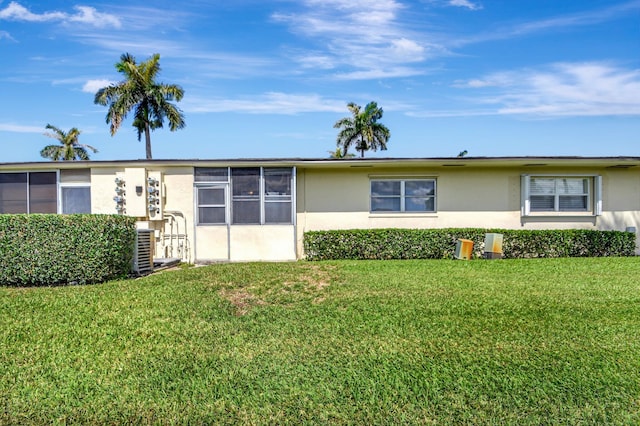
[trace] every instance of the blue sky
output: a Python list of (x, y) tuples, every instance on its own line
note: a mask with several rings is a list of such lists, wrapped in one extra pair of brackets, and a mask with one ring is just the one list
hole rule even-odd
[(145, 1), (0, 1), (0, 94), (0, 124), (1, 162), (40, 161), (39, 149), (55, 141), (44, 136), (47, 122), (67, 131), (74, 126), (81, 130), (80, 142), (99, 148), (93, 160), (144, 159), (144, 143), (139, 141), (129, 118), (113, 138), (105, 121), (107, 108), (92, 103), (97, 89), (122, 78), (113, 67), (123, 52), (131, 53), (139, 62), (158, 52), (162, 69), (158, 81), (181, 85), (186, 93), (179, 105), (185, 115), (187, 127), (174, 133), (164, 128), (152, 133), (153, 158), (326, 158), (335, 147), (335, 121), (349, 114), (345, 104), (375, 101), (385, 110), (382, 122), (392, 131), (387, 151), (365, 154), (369, 157), (450, 157), (466, 149), (470, 156), (545, 156), (568, 155), (601, 156), (640, 156), (640, 0), (377, 0), (223, 0)]

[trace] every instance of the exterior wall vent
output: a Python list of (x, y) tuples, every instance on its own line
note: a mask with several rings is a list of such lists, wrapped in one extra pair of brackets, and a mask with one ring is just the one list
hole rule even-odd
[(153, 230), (147, 229), (138, 229), (137, 231), (133, 262), (133, 272), (138, 275), (145, 275), (153, 272)]

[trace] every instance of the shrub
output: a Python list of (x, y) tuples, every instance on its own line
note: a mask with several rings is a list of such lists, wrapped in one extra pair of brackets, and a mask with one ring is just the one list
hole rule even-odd
[(520, 230), (461, 228), (448, 228), (446, 229), (375, 229), (319, 231), (310, 231), (305, 233), (303, 242), (306, 258), (310, 260), (363, 259), (424, 259), (453, 258), (457, 239), (468, 239), (474, 242), (474, 258), (483, 257), (485, 233), (503, 233), (503, 257), (508, 258), (631, 256), (635, 253), (635, 234), (621, 231), (572, 230)]
[(111, 279), (125, 276), (130, 273), (135, 241), (135, 218), (112, 215), (72, 215), (36, 214), (0, 215), (0, 284), (22, 286), (30, 285), (35, 286), (75, 283), (81, 284), (102, 282)]

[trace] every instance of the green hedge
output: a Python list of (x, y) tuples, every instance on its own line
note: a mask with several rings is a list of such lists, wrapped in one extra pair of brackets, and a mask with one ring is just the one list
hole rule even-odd
[(58, 285), (72, 283), (84, 284), (101, 282), (111, 279), (125, 276), (130, 273), (135, 241), (135, 218), (111, 215), (57, 215), (53, 214), (9, 215), (0, 215), (0, 285), (29, 286)]
[(457, 240), (466, 239), (474, 241), (473, 257), (478, 258), (483, 256), (485, 233), (503, 233), (503, 258), (512, 258), (631, 256), (635, 253), (635, 234), (630, 232), (585, 230), (521, 230), (458, 228), (446, 229), (377, 229), (318, 231), (305, 232), (303, 241), (306, 258), (310, 260), (355, 259), (453, 259)]

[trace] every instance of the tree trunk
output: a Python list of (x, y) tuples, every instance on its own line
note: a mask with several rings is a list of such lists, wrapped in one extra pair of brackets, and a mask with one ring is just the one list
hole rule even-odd
[(152, 159), (151, 142), (150, 131), (150, 127), (148, 123), (145, 123), (144, 134), (145, 132), (145, 137), (146, 155), (146, 159)]

